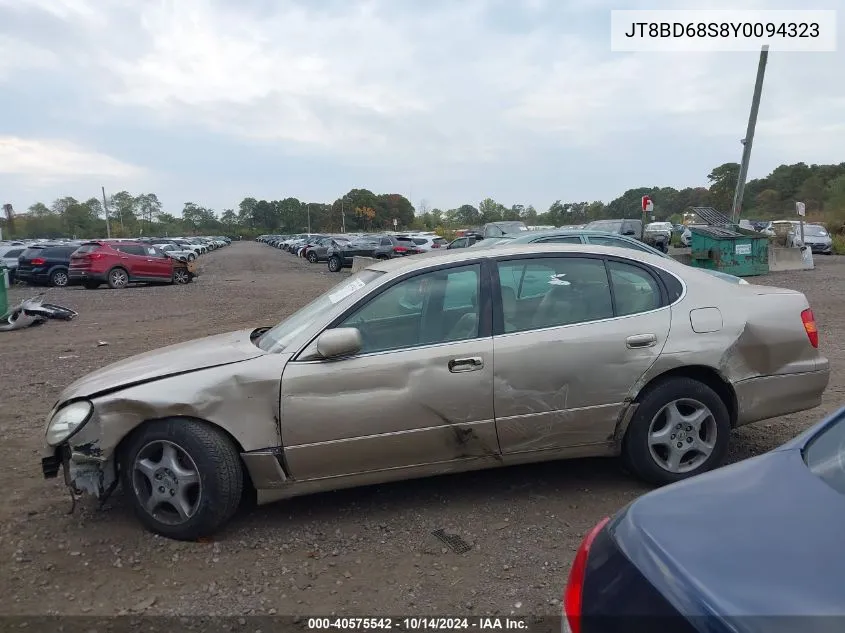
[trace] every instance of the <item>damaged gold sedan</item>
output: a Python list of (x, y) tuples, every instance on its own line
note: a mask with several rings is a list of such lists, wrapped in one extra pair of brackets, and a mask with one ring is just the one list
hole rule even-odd
[(103, 500), (121, 483), (143, 525), (156, 533), (183, 540), (210, 535), (231, 517), (247, 492), (262, 503), (319, 491), (512, 464), (585, 456), (621, 455), (631, 471), (655, 485), (674, 482), (719, 466), (725, 456), (732, 428), (817, 406), (829, 380), (829, 362), (818, 351), (818, 332), (806, 297), (797, 291), (764, 286), (731, 284), (691, 267), (645, 253), (597, 246), (549, 244), (460, 251), (375, 262), (274, 327), (238, 331), (163, 348), (112, 364), (68, 386), (48, 416), (44, 476), (63, 474), (74, 495), (85, 491)]

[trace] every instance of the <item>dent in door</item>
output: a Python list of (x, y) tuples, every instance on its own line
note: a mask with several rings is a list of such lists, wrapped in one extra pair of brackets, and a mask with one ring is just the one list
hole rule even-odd
[[(493, 416), (492, 341), (488, 338), (442, 345), (361, 356), (341, 361), (288, 363), (282, 381), (282, 431), (287, 463), (294, 478), (301, 479), (328, 477), (469, 458), (496, 457), (499, 451)], [(448, 368), (451, 360), (468, 358), (483, 359), (479, 370), (454, 373)]]
[[(629, 401), (632, 388), (659, 356), (667, 338), (671, 311), (664, 309), (647, 314), (495, 337), (495, 401), (497, 428), (503, 453), (558, 449), (585, 444), (605, 442), (612, 439), (621, 414)], [(645, 347), (629, 348), (625, 340), (634, 333), (653, 333), (657, 343)]]

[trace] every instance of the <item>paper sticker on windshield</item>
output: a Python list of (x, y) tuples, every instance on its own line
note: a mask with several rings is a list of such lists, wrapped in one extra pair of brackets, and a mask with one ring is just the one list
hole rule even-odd
[(355, 279), (339, 290), (329, 295), (329, 298), (332, 304), (335, 304), (346, 298), (358, 290), (364, 287), (365, 283), (359, 279)]

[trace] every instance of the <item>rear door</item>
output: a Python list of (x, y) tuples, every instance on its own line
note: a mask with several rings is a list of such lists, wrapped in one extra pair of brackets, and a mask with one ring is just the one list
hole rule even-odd
[[(364, 346), (358, 356), (334, 361), (293, 361), (286, 364), (281, 385), (282, 434), (286, 460), (294, 478), (306, 480), (388, 470), (432, 473), (431, 465), (440, 464), (438, 473), (458, 469), (476, 460), (496, 461), (498, 447), (493, 416), (493, 347), (489, 329), (492, 311), (488, 284), (483, 282), (482, 263), (459, 264), (413, 274), (398, 280), (348, 311), (333, 327), (358, 327)], [(383, 480), (396, 477), (382, 474)]]
[(147, 278), (146, 258), (145, 247), (140, 244), (123, 243), (115, 245), (114, 249), (120, 252), (120, 265), (126, 268), (131, 278)]
[(592, 254), (563, 254), (514, 257), (497, 261), (499, 294), (494, 320), (495, 387), (494, 402), (499, 440), (503, 454), (559, 450), (582, 445), (606, 443), (612, 434), (631, 388), (659, 356), (669, 332), (671, 314), (667, 298), (657, 276), (644, 266), (623, 258), (605, 258)]

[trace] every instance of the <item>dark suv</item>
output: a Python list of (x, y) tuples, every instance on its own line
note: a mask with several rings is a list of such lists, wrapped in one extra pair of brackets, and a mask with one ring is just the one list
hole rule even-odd
[(642, 241), (644, 236), (643, 231), (643, 222), (639, 219), (608, 219), (606, 220), (597, 220), (589, 223), (583, 228), (589, 230), (602, 231), (632, 237), (638, 240)]
[(417, 254), (421, 252), (410, 238), (405, 238), (388, 235), (369, 235), (341, 244), (334, 243), (327, 250), (328, 269), (332, 272), (339, 272), (345, 267), (351, 267), (355, 256), (370, 257), (376, 259), (387, 259)]
[(31, 285), (42, 284), (58, 287), (64, 287), (70, 284), (70, 278), (68, 273), (71, 255), (78, 247), (78, 244), (37, 244), (29, 247), (19, 256), (16, 278)]

